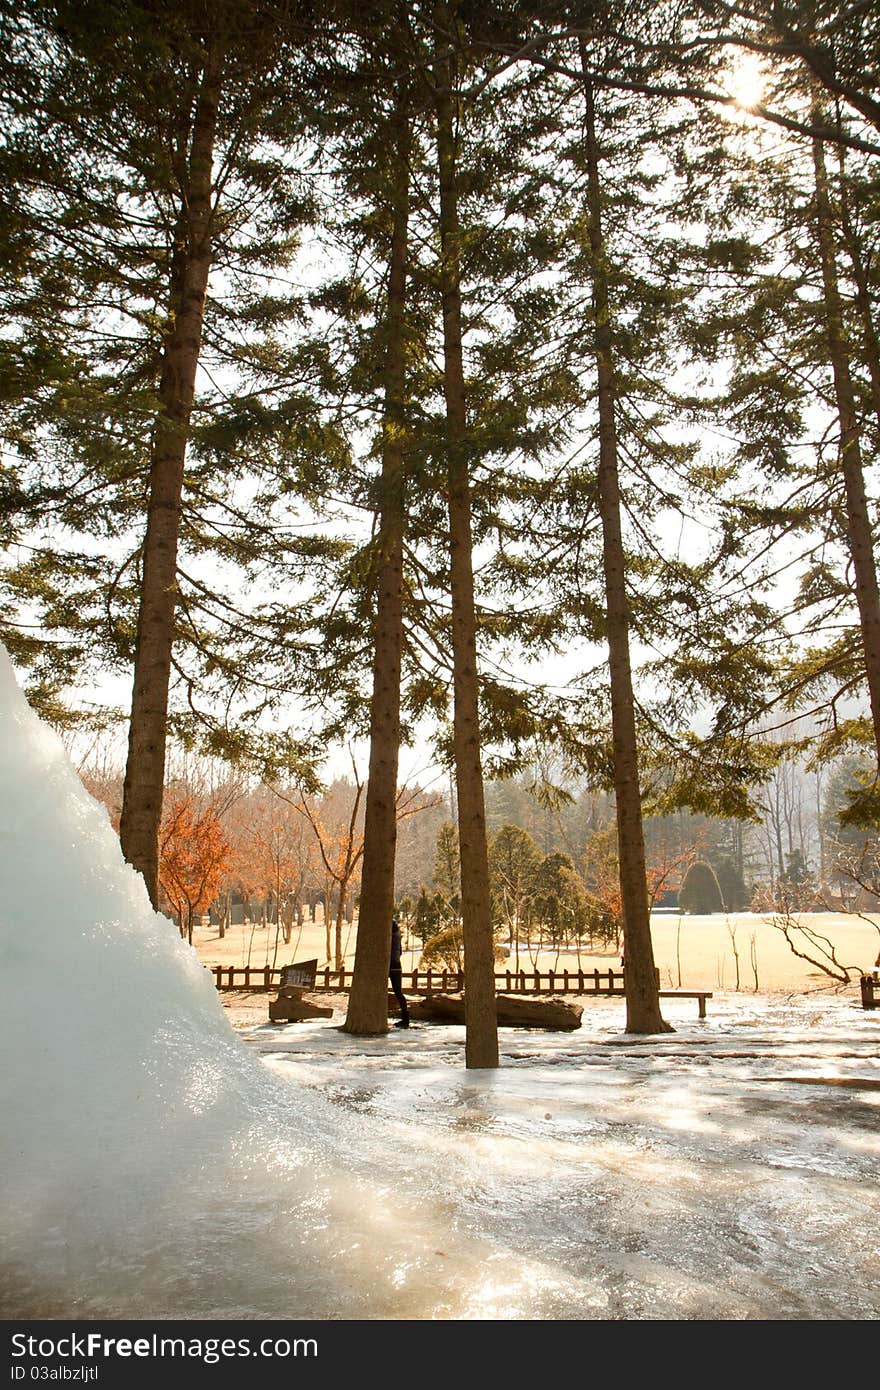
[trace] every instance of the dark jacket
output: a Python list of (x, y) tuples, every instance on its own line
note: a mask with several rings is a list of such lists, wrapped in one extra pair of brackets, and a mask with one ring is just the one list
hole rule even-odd
[(389, 972), (394, 970), (401, 971), (401, 952), (402, 948), (400, 928), (396, 920), (393, 920), (391, 931), (391, 946), (389, 968)]

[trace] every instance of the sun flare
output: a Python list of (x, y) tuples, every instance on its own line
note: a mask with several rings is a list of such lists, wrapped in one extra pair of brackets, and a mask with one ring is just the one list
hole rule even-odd
[(740, 109), (748, 111), (753, 110), (764, 102), (766, 91), (766, 76), (760, 58), (756, 54), (740, 53), (734, 58), (725, 84), (728, 92)]

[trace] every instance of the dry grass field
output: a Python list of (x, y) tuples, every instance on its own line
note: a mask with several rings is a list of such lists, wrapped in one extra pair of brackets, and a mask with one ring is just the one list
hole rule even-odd
[[(699, 988), (750, 992), (805, 991), (833, 982), (814, 964), (795, 955), (778, 926), (770, 918), (744, 913), (732, 915), (690, 916), (656, 915), (651, 919), (654, 949), (663, 987)], [(196, 928), (193, 944), (204, 965), (279, 965), (316, 957), (322, 967), (326, 962), (326, 937), (320, 917), (315, 924), (307, 923), (286, 946), (273, 927), (234, 926), (221, 941), (216, 927)], [(821, 935), (829, 940), (839, 962), (850, 969), (852, 979), (874, 965), (880, 951), (880, 914), (872, 920), (850, 914), (801, 914), (798, 920), (804, 930), (791, 934), (796, 949), (810, 955), (816, 954), (805, 933)], [(569, 970), (619, 967), (619, 956), (603, 952), (530, 950), (520, 944), (520, 968)], [(353, 967), (357, 924), (345, 927), (346, 968)], [(415, 967), (419, 958), (418, 942), (415, 949), (404, 953), (404, 970)]]

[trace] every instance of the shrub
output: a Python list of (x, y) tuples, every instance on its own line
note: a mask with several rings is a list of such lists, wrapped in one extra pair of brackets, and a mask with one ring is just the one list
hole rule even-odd
[[(460, 923), (451, 923), (440, 930), (425, 943), (419, 964), (419, 969), (425, 969), (439, 967), (451, 970), (463, 970), (463, 947), (462, 928)], [(506, 958), (497, 940), (493, 947), (495, 961), (501, 961)]]
[(679, 894), (679, 905), (682, 913), (707, 914), (724, 911), (724, 906), (718, 880), (712, 867), (704, 861), (695, 861), (687, 870)]
[(732, 859), (728, 857), (722, 857), (716, 861), (714, 868), (722, 899), (723, 907), (727, 912), (739, 912), (746, 909), (750, 901), (750, 895), (741, 873)]

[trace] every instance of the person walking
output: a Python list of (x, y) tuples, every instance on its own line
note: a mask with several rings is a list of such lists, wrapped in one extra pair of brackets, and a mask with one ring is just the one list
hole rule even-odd
[(393, 1025), (398, 1028), (410, 1028), (408, 1004), (402, 988), (402, 947), (400, 927), (397, 919), (392, 919), (391, 930), (391, 945), (389, 967), (389, 977), (392, 989), (401, 1010), (401, 1018)]

